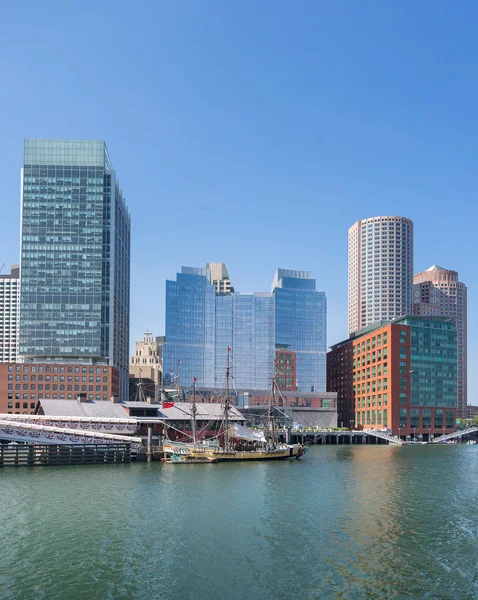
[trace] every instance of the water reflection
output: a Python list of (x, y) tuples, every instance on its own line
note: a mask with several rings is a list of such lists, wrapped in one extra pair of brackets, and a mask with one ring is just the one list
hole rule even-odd
[(309, 599), (440, 598), (477, 598), (478, 518), (474, 509), (478, 486), (477, 450), (474, 446), (442, 447), (400, 447), (378, 446), (314, 446), (303, 461), (226, 465), (142, 465), (26, 470), (5, 470), (0, 474), (3, 517), (0, 540), (3, 549), (0, 576), (0, 598), (64, 599), (121, 598), (179, 600), (186, 598), (288, 599), (296, 597)]

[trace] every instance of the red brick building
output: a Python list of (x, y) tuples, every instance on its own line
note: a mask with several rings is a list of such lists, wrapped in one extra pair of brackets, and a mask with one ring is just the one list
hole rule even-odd
[(294, 391), (297, 389), (296, 360), (296, 352), (286, 349), (276, 349), (275, 372), (276, 384), (280, 390), (289, 391)]
[(119, 372), (115, 367), (107, 366), (76, 364), (59, 364), (1, 363), (0, 368), (0, 413), (25, 414), (33, 414), (39, 398), (72, 400), (84, 394), (88, 400), (108, 400), (113, 396), (119, 396)]
[(382, 325), (371, 326), (358, 332), (351, 338), (333, 346), (327, 357), (327, 390), (337, 392), (338, 420), (348, 426), (359, 428), (387, 428), (397, 435), (413, 437), (421, 433), (426, 437), (456, 430), (456, 333), (450, 320), (439, 317), (405, 317)]

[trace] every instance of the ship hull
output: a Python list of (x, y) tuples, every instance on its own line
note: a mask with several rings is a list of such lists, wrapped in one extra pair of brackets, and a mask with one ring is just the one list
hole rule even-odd
[[(226, 451), (219, 449), (206, 452), (206, 455), (217, 460), (219, 462), (246, 461), (282, 460), (296, 458), (300, 458), (304, 453), (302, 447), (293, 445), (286, 448), (282, 448), (270, 450), (234, 451)], [(197, 453), (193, 451), (194, 456), (204, 456), (204, 453)]]
[(213, 459), (219, 462), (246, 461), (283, 460), (299, 458), (305, 454), (305, 448), (301, 445), (297, 444), (291, 445), (284, 445), (278, 448), (272, 449), (242, 450), (238, 450), (226, 451), (221, 448), (216, 448), (201, 447), (190, 445), (173, 445), (165, 444), (163, 449), (166, 456), (175, 454), (196, 459), (205, 458)]

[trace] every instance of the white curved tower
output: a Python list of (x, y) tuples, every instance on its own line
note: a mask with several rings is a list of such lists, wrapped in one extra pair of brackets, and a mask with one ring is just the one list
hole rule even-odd
[(408, 218), (397, 216), (377, 216), (358, 221), (348, 230), (348, 324), (349, 334), (373, 323), (394, 319), (412, 313), (413, 263), (413, 222)]

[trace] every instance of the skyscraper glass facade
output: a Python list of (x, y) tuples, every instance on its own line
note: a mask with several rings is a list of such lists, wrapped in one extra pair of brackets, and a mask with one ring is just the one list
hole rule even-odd
[(22, 282), (21, 287), (19, 353), (27, 361), (75, 361), (104, 363), (116, 366), (120, 372), (120, 393), (127, 398), (128, 372), (130, 257), (130, 217), (104, 141), (26, 140), (22, 176), (21, 263)]
[(409, 325), (411, 329), (410, 350), (410, 364), (411, 386), (410, 405), (417, 406), (457, 407), (457, 335), (455, 323), (451, 318), (410, 316), (394, 322)]
[(311, 278), (310, 272), (294, 271), (279, 269), (273, 283), (273, 290), (275, 305), (275, 343), (283, 348), (287, 348), (296, 352), (296, 367), (297, 387), (298, 391), (326, 391), (326, 300), (325, 293), (316, 290), (316, 280)]
[(273, 375), (274, 355), (275, 351), (274, 344), (274, 310), (273, 297), (269, 294), (233, 294), (233, 321), (232, 370), (234, 386), (238, 389), (266, 389), (270, 387)]
[(180, 385), (192, 385), (193, 378), (197, 378), (199, 386), (214, 387), (215, 339), (215, 286), (211, 284), (209, 270), (183, 267), (176, 280), (166, 282), (166, 341), (163, 348), (163, 380), (166, 385), (174, 384), (178, 375)]
[(176, 280), (166, 282), (166, 340), (163, 353), (163, 377), (166, 384), (172, 385), (178, 372), (180, 385), (189, 386), (196, 377), (200, 386), (224, 388), (227, 363), (229, 359), (231, 377), (230, 385), (237, 389), (266, 389), (270, 386), (274, 371), (275, 348), (278, 334), (284, 347), (297, 351), (297, 364), (301, 379), (301, 390), (325, 391), (326, 310), (324, 293), (315, 290), (315, 281), (302, 272), (280, 270), (273, 286), (273, 293), (217, 293), (208, 269), (183, 268)]

